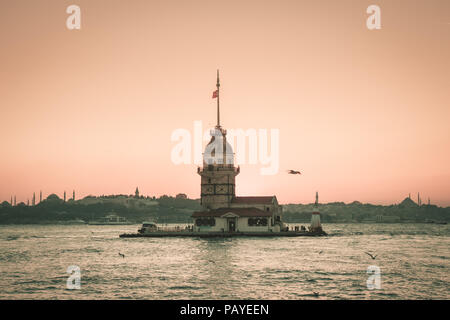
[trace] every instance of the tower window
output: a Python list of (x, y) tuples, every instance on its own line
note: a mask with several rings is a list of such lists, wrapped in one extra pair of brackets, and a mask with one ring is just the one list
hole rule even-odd
[(211, 179), (209, 178), (208, 180), (208, 184), (211, 184)]

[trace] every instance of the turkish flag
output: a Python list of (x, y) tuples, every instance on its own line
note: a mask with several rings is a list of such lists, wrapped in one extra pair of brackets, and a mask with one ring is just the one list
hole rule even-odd
[(216, 89), (213, 93), (212, 98), (217, 98), (219, 93), (218, 89), (217, 91)]

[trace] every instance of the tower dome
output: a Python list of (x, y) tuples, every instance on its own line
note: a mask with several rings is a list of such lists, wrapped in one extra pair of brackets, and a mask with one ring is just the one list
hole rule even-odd
[(218, 127), (210, 131), (211, 139), (207, 145), (204, 152), (203, 156), (203, 160), (205, 165), (219, 165), (217, 164), (234, 165), (234, 156), (233, 149), (230, 143), (227, 142), (226, 135), (226, 130)]

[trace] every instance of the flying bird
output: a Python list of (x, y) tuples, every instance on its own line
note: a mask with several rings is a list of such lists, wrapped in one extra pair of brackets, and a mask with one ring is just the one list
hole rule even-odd
[(370, 253), (366, 252), (364, 252), (368, 255), (374, 260), (376, 259), (377, 255), (375, 255), (375, 256)]
[(118, 252), (119, 256), (122, 256), (120, 257), (125, 258), (125, 255), (119, 252), (119, 254)]
[(293, 175), (297, 174), (301, 174), (301, 172), (300, 171), (292, 170), (293, 169), (287, 171), (289, 175), (290, 174), (295, 174)]

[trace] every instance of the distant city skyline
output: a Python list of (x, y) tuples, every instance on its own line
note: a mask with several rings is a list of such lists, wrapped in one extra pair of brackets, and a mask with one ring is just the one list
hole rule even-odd
[[(139, 190), (139, 187), (136, 187), (134, 192), (128, 193), (124, 192), (115, 194), (87, 194), (77, 199), (75, 199), (75, 190), (73, 190), (73, 196), (68, 199), (65, 198), (66, 194), (66, 190), (62, 192), (62, 196), (57, 192), (50, 192), (47, 194), (41, 192), (41, 198), (39, 201), (35, 201), (35, 193), (33, 193), (31, 205), (36, 205), (45, 200), (51, 195), (55, 195), (65, 202), (70, 200), (81, 200), (86, 197), (91, 196), (97, 197), (110, 196), (116, 196), (123, 195), (133, 197), (138, 197), (151, 198), (153, 197), (158, 198), (163, 196), (167, 196), (175, 198), (180, 195), (187, 196), (184, 192), (178, 192), (175, 194), (160, 194), (158, 195), (141, 193)], [(396, 202), (390, 203), (385, 203), (381, 205), (398, 204), (408, 198), (414, 202), (419, 205), (423, 205), (422, 197), (418, 191), (416, 200), (412, 199), (411, 193), (400, 199)], [(16, 200), (16, 196), (11, 196), (11, 201), (4, 200), (0, 201), (0, 203), (5, 201), (11, 204), (16, 205), (23, 203), (30, 205), (27, 201), (30, 202), (28, 197), (26, 201), (22, 201), (19, 199)], [(427, 201), (426, 204), (430, 205), (437, 205), (431, 202), (431, 197), (426, 197)], [(326, 201), (318, 203), (324, 203), (343, 202), (345, 201)], [(200, 196), (196, 197), (187, 197), (190, 199), (200, 199)], [(355, 201), (362, 202), (356, 199), (352, 201), (344, 202), (347, 204)], [(307, 201), (303, 203), (315, 203), (313, 201)], [(297, 203), (301, 203), (303, 202), (291, 202), (287, 203), (282, 204)], [(371, 203), (374, 204), (379, 204), (377, 203)]]
[[(62, 198), (64, 191), (77, 190), (77, 199), (89, 195), (132, 193), (137, 184), (142, 194), (155, 195), (185, 193), (191, 198), (200, 198), (199, 179), (196, 165), (175, 165), (171, 160), (171, 133), (178, 128), (192, 129), (194, 121), (204, 121), (204, 129), (215, 126), (216, 105), (210, 94), (215, 90), (216, 68), (221, 70), (221, 124), (228, 129), (249, 128), (280, 129), (279, 173), (269, 176), (260, 175), (261, 165), (244, 164), (236, 180), (238, 196), (275, 194), (280, 203), (311, 203), (319, 190), (322, 202), (355, 201), (377, 204), (398, 203), (411, 193), (440, 206), (450, 206), (450, 107), (450, 48), (449, 1), (375, 1), (381, 8), (382, 27), (378, 30), (368, 30), (366, 9), (373, 1), (254, 1), (152, 1), (136, 0), (129, 2), (79, 1), (82, 20), (80, 30), (67, 30), (66, 23), (68, 1), (9, 1), (1, 4), (0, 34), (4, 49), (0, 53), (2, 68), (0, 79), (2, 155), (0, 159), (0, 201), (32, 202), (33, 194), (43, 190), (46, 195), (55, 192)], [(289, 169), (301, 171), (301, 175), (287, 175)]]

